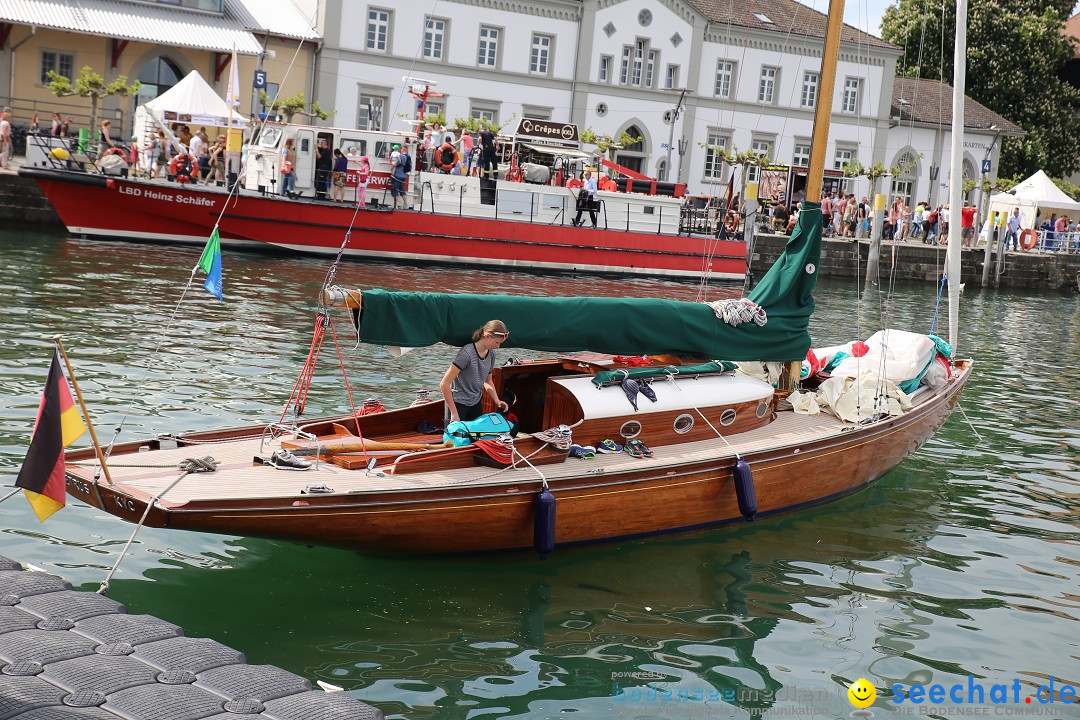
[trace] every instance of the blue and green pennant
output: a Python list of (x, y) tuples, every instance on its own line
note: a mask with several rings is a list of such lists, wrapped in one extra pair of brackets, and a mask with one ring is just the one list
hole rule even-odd
[(205, 289), (223, 302), (222, 262), (219, 233), (217, 227), (215, 227), (205, 247), (197, 267), (208, 273), (204, 284)]

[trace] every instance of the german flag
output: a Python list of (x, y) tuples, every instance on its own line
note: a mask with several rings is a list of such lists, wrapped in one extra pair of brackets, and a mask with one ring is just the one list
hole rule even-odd
[(22, 489), (41, 522), (65, 505), (66, 493), (65, 470), (63, 450), (81, 436), (86, 429), (75, 405), (60, 365), (58, 354), (54, 350), (54, 355), (41, 401), (29, 449), (15, 484)]

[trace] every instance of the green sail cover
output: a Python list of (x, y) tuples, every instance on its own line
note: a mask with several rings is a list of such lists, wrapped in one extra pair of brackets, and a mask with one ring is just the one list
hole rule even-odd
[(404, 347), (424, 347), (440, 342), (459, 347), (469, 342), (474, 331), (488, 321), (497, 318), (505, 323), (511, 334), (502, 347), (555, 352), (589, 351), (617, 355), (689, 354), (728, 360), (794, 361), (804, 359), (811, 342), (807, 323), (814, 308), (813, 294), (820, 257), (821, 217), (820, 204), (804, 202), (797, 224), (780, 257), (748, 297), (766, 310), (768, 321), (763, 327), (750, 322), (734, 327), (719, 319), (707, 304), (648, 298), (541, 297), (403, 292), (368, 290), (362, 292), (362, 310), (355, 314), (359, 342)]

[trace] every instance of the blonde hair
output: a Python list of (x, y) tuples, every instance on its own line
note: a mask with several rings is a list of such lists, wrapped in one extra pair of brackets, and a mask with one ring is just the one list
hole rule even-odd
[(487, 334), (504, 333), (508, 332), (504, 323), (499, 320), (490, 320), (472, 334), (472, 341), (474, 342), (478, 341)]

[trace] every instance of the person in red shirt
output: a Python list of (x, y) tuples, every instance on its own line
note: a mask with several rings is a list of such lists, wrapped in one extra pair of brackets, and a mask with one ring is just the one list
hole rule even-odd
[(961, 223), (962, 231), (961, 235), (964, 247), (971, 247), (974, 236), (974, 223), (976, 211), (975, 207), (969, 204), (965, 204), (961, 211)]

